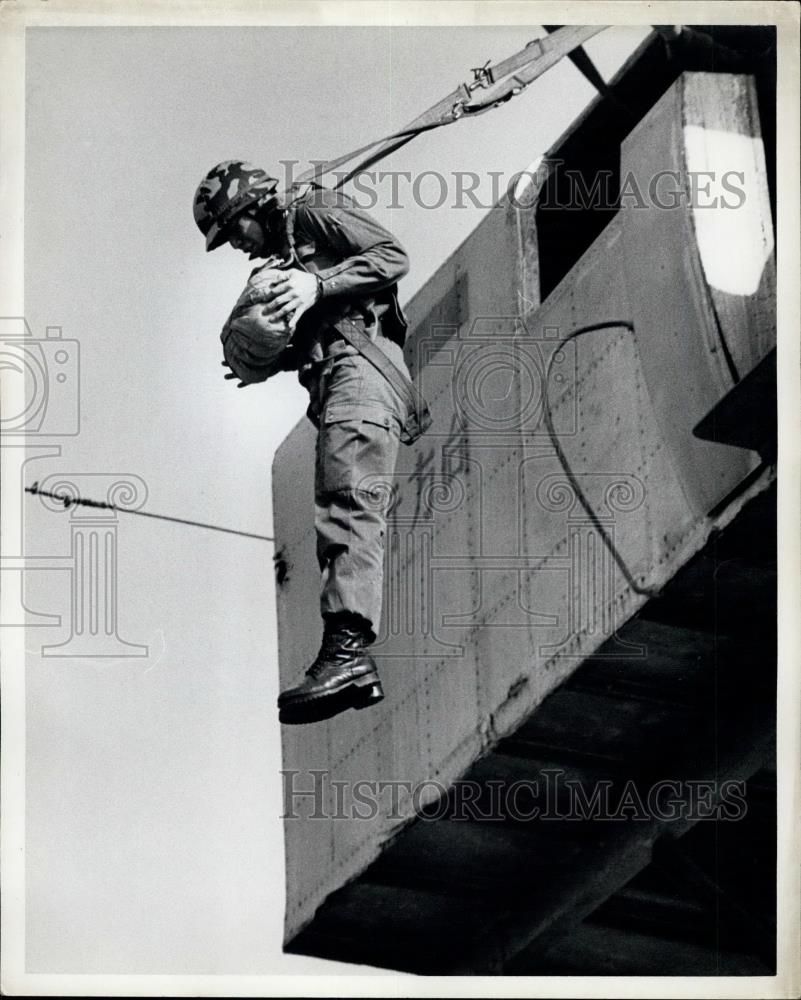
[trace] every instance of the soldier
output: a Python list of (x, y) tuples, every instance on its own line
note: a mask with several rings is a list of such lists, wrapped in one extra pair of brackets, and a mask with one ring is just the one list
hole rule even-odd
[[(381, 612), (385, 513), (375, 487), (393, 473), (401, 434), (407, 430), (411, 407), (400, 391), (409, 376), (402, 353), (407, 324), (397, 299), (397, 283), (408, 271), (408, 257), (396, 238), (343, 194), (311, 184), (294, 186), (284, 195), (277, 194), (278, 181), (244, 161), (225, 161), (209, 171), (195, 194), (194, 214), (209, 251), (227, 242), (251, 259), (278, 256), (292, 260), (267, 297), (271, 321), (301, 317), (281, 358), (281, 368), (296, 370), (310, 397), (308, 416), (318, 429), (315, 474), (315, 522), (318, 560), (321, 571), (321, 610), (324, 626), (322, 647), (301, 683), (279, 695), (279, 718), (290, 724), (324, 719), (350, 707), (363, 708), (383, 700), (382, 685), (368, 647), (375, 640)], [(382, 371), (351, 343), (360, 335), (381, 351)], [(392, 362), (388, 375), (382, 357)]]

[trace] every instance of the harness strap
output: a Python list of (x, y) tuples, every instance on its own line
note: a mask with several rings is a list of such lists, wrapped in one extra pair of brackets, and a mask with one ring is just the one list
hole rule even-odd
[[(376, 146), (380, 147), (334, 186), (339, 188), (358, 174), (401, 147), (423, 132), (450, 124), (465, 116), (474, 116), (488, 111), (518, 94), (532, 82), (589, 39), (603, 30), (605, 26), (565, 26), (546, 37), (529, 42), (525, 48), (492, 66), (486, 65), (473, 69), (474, 79), (472, 83), (462, 84), (402, 129), (366, 144), (343, 155), (316, 166), (300, 176), (298, 182), (316, 180)], [(489, 95), (483, 100), (473, 100), (472, 95), (477, 89), (489, 89)]]
[(337, 322), (336, 329), (338, 333), (383, 375), (406, 406), (407, 412), (407, 419), (402, 428), (401, 439), (405, 444), (412, 444), (431, 426), (432, 420), (427, 404), (414, 384), (371, 339), (349, 320)]
[[(401, 430), (401, 441), (410, 445), (425, 432), (433, 421), (426, 403), (416, 386), (371, 339), (349, 320), (345, 319), (336, 322), (336, 331), (385, 377), (406, 406), (407, 419)], [(287, 242), (294, 264), (304, 270), (308, 270), (298, 258), (295, 250), (294, 227), (296, 206), (314, 184), (297, 182), (291, 190), (293, 196), (287, 207), (284, 221)]]
[(297, 255), (294, 236), (295, 216), (298, 204), (316, 185), (312, 182), (296, 181), (290, 188), (288, 192), (291, 198), (286, 205), (284, 220), (284, 225), (287, 244), (290, 254), (290, 262), (304, 270), (308, 270), (301, 263)]

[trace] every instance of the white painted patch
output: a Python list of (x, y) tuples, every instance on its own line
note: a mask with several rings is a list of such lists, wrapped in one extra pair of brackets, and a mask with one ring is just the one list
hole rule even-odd
[(733, 132), (686, 124), (684, 134), (688, 173), (705, 172), (698, 180), (700, 187), (693, 190), (692, 211), (702, 265), (709, 285), (726, 293), (749, 296), (757, 290), (765, 264), (772, 252), (774, 245), (763, 144), (761, 139)]
[(528, 166), (518, 179), (515, 186), (513, 194), (513, 199), (516, 204), (521, 204), (523, 194), (528, 186), (534, 186), (536, 181), (537, 187), (540, 182), (539, 171), (544, 157), (540, 155)]

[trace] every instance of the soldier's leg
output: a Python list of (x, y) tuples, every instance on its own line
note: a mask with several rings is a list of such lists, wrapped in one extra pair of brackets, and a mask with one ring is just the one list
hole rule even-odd
[(347, 355), (334, 367), (328, 384), (318, 439), (315, 501), (319, 559), (322, 573), (321, 610), (324, 616), (348, 613), (359, 616), (369, 622), (372, 634), (379, 629), (383, 585), (384, 541), (387, 508), (392, 494), (393, 475), (397, 456), (402, 415), (393, 391), (381, 374), (359, 355)]
[(362, 708), (381, 700), (383, 693), (374, 662), (367, 649), (379, 627), (382, 597), (385, 523), (399, 441), (402, 414), (389, 384), (360, 355), (346, 354), (338, 358), (325, 381), (316, 456), (315, 519), (318, 558), (321, 569), (321, 609), (325, 623), (323, 645), (304, 682), (279, 696), (282, 721), (296, 723), (317, 721), (350, 707)]

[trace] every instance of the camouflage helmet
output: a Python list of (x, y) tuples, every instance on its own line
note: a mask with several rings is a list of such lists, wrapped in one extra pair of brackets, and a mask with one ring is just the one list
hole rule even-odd
[(193, 209), (195, 222), (206, 238), (206, 251), (213, 250), (227, 241), (226, 229), (236, 216), (253, 204), (275, 195), (278, 181), (262, 170), (245, 161), (231, 160), (219, 163), (203, 178), (195, 193)]

